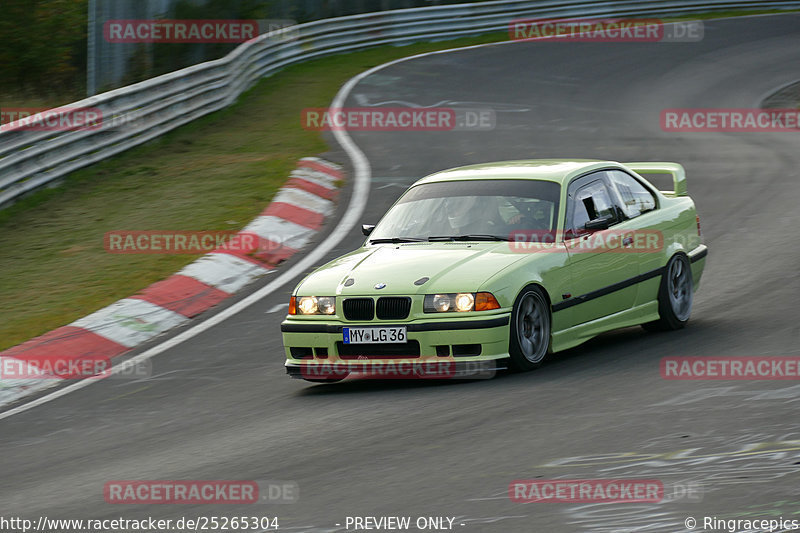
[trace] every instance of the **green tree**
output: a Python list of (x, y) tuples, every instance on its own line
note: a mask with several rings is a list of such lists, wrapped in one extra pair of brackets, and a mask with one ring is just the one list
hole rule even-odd
[(87, 0), (4, 0), (0, 6), (0, 73), (0, 88), (17, 92), (51, 93), (55, 91), (68, 92), (82, 85), (86, 62), (85, 52), (87, 17)]

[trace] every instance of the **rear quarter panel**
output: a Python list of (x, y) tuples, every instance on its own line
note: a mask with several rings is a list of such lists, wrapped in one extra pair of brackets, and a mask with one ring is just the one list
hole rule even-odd
[[(662, 242), (661, 250), (655, 251), (647, 251), (641, 254), (640, 270), (642, 274), (664, 267), (672, 256), (681, 252), (687, 254), (701, 244), (701, 239), (698, 235), (696, 221), (696, 208), (691, 198), (685, 196), (672, 198), (663, 196), (660, 199), (660, 209), (641, 215), (642, 223), (642, 229), (654, 230), (658, 231)], [(639, 284), (639, 291), (636, 304), (644, 304), (657, 298), (661, 276), (659, 275)]]

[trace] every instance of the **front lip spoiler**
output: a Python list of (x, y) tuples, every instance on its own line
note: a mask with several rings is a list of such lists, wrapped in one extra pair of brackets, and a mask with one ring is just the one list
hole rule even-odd
[[(480, 374), (476, 372), (476, 365), (480, 365), (480, 372), (495, 372), (507, 370), (509, 368), (508, 361), (508, 357), (490, 360), (464, 361), (442, 361), (442, 363), (446, 363), (454, 365), (454, 375), (440, 378), (438, 378), (444, 380), (466, 378), (472, 377), (476, 379), (482, 378)], [(286, 372), (290, 377), (297, 379), (305, 379), (302, 370), (303, 365), (307, 365), (309, 363), (296, 363), (287, 361), (285, 364)], [(336, 362), (330, 361), (331, 364), (349, 364), (354, 367), (358, 368), (363, 361), (355, 360), (351, 362)], [(319, 365), (324, 364), (327, 360), (318, 360), (309, 360), (312, 364)], [(420, 361), (421, 363), (430, 364), (435, 363), (435, 361)], [(411, 358), (403, 361), (410, 363), (415, 362)], [(420, 379), (431, 380), (436, 378), (417, 378)], [(384, 362), (391, 363), (392, 359), (388, 359)], [(391, 380), (389, 377), (384, 379)]]
[(382, 323), (361, 323), (349, 325), (308, 323), (308, 324), (291, 323), (285, 322), (281, 324), (281, 332), (302, 333), (322, 333), (341, 334), (343, 327), (388, 327), (405, 326), (409, 332), (442, 331), (472, 329), (485, 329), (506, 326), (509, 322), (509, 315), (501, 317), (481, 320), (437, 322), (398, 324)]

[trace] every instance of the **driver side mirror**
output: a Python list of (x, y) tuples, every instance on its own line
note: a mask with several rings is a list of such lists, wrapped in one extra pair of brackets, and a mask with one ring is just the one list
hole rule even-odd
[(368, 236), (371, 234), (375, 227), (375, 225), (371, 225), (365, 224), (361, 226), (361, 230), (363, 235)]
[(614, 220), (614, 216), (604, 216), (587, 221), (584, 226), (584, 229), (592, 231), (603, 230), (608, 229)]

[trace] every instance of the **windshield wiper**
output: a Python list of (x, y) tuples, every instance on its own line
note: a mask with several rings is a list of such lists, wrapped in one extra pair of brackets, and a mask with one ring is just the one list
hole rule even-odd
[(425, 239), (409, 237), (394, 237), (390, 238), (382, 238), (369, 240), (370, 244), (391, 243), (397, 244), (395, 243), (420, 242), (424, 242)]
[(432, 236), (428, 237), (428, 241), (434, 242), (437, 241), (509, 241), (509, 238), (495, 235), (485, 234), (468, 234), (466, 235), (444, 236)]

